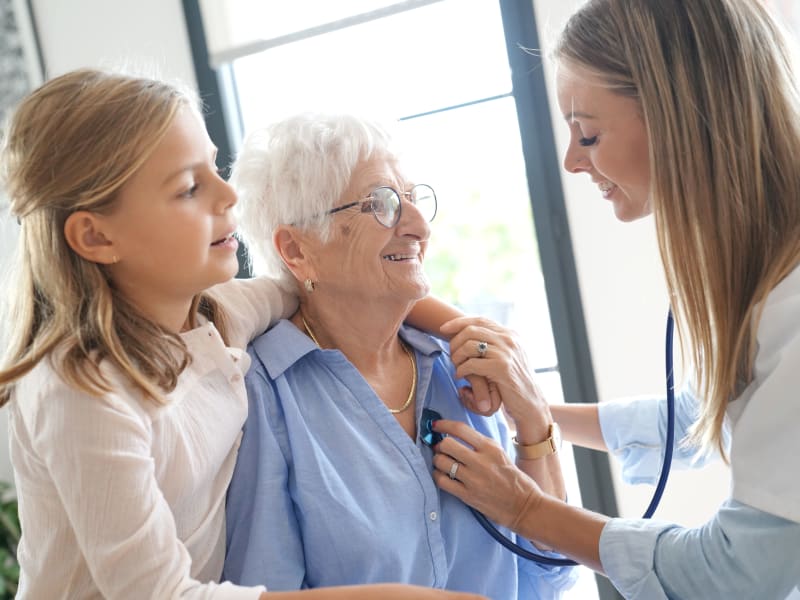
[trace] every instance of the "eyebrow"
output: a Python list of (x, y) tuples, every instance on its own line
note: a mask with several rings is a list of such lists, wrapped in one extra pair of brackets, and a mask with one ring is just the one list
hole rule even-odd
[(574, 122), (575, 118), (591, 119), (595, 119), (596, 117), (587, 113), (582, 112), (574, 110), (574, 96), (571, 100), (571, 108), (570, 112), (564, 115), (565, 120), (570, 123)]
[(589, 120), (598, 118), (597, 117), (584, 112), (576, 111), (572, 111), (564, 115), (565, 120), (569, 122), (573, 122), (577, 118), (581, 118)]
[(395, 183), (389, 182), (388, 178), (377, 181), (374, 181), (366, 187), (368, 188), (365, 193), (370, 194), (376, 189), (380, 187), (388, 187), (394, 189), (399, 186)]

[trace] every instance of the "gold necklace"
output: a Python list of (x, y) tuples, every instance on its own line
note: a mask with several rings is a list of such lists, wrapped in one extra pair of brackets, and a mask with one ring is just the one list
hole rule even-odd
[(312, 331), (310, 327), (306, 321), (302, 312), (301, 310), (301, 320), (304, 327), (307, 333), (311, 338), (317, 346), (321, 348), (321, 346)]
[[(415, 395), (417, 384), (417, 366), (415, 353), (400, 339), (401, 346), (409, 359), (412, 367), (412, 382), (408, 397), (404, 403), (400, 408), (394, 409), (387, 407), (390, 413), (395, 414), (401, 413), (408, 409)], [(306, 332), (316, 345), (322, 348), (310, 327), (306, 321), (301, 310), (301, 320)]]
[(417, 366), (414, 352), (401, 340), (400, 340), (402, 348), (406, 353), (411, 363), (412, 369), (412, 382), (408, 397), (402, 406), (397, 409), (388, 408), (389, 412), (393, 414), (398, 414), (408, 409), (415, 395), (417, 383)]

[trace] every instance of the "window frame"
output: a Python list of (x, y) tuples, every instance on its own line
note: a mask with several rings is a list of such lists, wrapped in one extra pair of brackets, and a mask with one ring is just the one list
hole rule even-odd
[[(598, 397), (581, 299), (566, 207), (560, 176), (560, 168), (541, 56), (525, 52), (520, 48), (541, 48), (532, 0), (498, 0), (500, 8), (512, 78), (512, 88), (518, 119), (533, 219), (545, 285), (565, 402), (598, 402)], [(205, 106), (205, 117), (210, 137), (219, 149), (219, 156), (232, 161), (243, 134), (243, 125), (231, 65), (211, 69), (198, 0), (182, 0), (199, 92)], [(573, 447), (583, 507), (610, 516), (618, 516), (618, 511), (608, 454), (578, 447)], [(597, 581), (600, 600), (620, 599), (620, 595), (606, 578), (598, 575)], [(240, 276), (250, 275), (240, 254)]]

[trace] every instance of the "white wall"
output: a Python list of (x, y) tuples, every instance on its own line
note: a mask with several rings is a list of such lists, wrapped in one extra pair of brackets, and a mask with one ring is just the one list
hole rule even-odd
[[(5, 271), (16, 242), (18, 225), (15, 220), (9, 217), (4, 206), (4, 200), (0, 191), (0, 285), (7, 286), (7, 276)], [(12, 478), (12, 472), (8, 454), (7, 431), (7, 411), (0, 409), (0, 480), (10, 482)], [(0, 341), (3, 337), (0, 330)], [(4, 326), (0, 322), (0, 327)]]
[[(668, 301), (652, 218), (625, 225), (616, 220), (610, 203), (602, 198), (597, 188), (586, 175), (573, 175), (561, 170), (581, 292), (598, 392), (601, 401), (631, 395), (664, 393), (664, 335)], [(690, 525), (701, 524), (712, 514), (727, 495), (729, 480), (728, 469), (720, 463), (700, 470), (672, 472), (664, 499), (655, 517)], [(581, 4), (581, 0), (534, 0), (543, 46), (547, 47), (570, 14)], [(618, 470), (614, 467), (614, 482), (621, 515), (628, 517), (641, 516), (652, 493), (651, 486), (630, 486), (621, 482)], [(568, 143), (568, 130), (557, 108), (554, 92), (552, 64), (547, 60), (546, 69), (554, 128), (561, 157)]]
[[(69, 0), (33, 0), (33, 7), (48, 78), (81, 67), (117, 67), (126, 66), (146, 74), (154, 74), (169, 80), (177, 79), (191, 85), (196, 85), (191, 53), (180, 0)], [(0, 200), (0, 273), (6, 267), (17, 236), (16, 223), (7, 217), (5, 208)], [(0, 479), (11, 480), (11, 470), (7, 448), (7, 412), (0, 409)]]
[(103, 67), (129, 64), (134, 67), (157, 67), (164, 78), (176, 78), (191, 84), (195, 83), (194, 71), (181, 2), (176, 0), (78, 0), (32, 0), (48, 77), (54, 76), (79, 67)]

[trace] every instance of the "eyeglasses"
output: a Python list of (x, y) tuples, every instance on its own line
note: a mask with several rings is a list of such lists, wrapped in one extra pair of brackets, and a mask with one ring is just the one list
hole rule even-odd
[[(401, 194), (391, 187), (381, 186), (374, 189), (366, 199), (353, 202), (337, 207), (326, 212), (328, 215), (359, 206), (362, 213), (372, 212), (378, 223), (385, 227), (390, 228), (394, 227), (399, 221), (402, 209)], [(425, 184), (418, 184), (412, 187), (410, 191), (402, 192), (402, 196), (408, 199), (421, 214), (423, 218), (430, 222), (435, 218), (437, 211), (437, 198), (432, 187)]]

